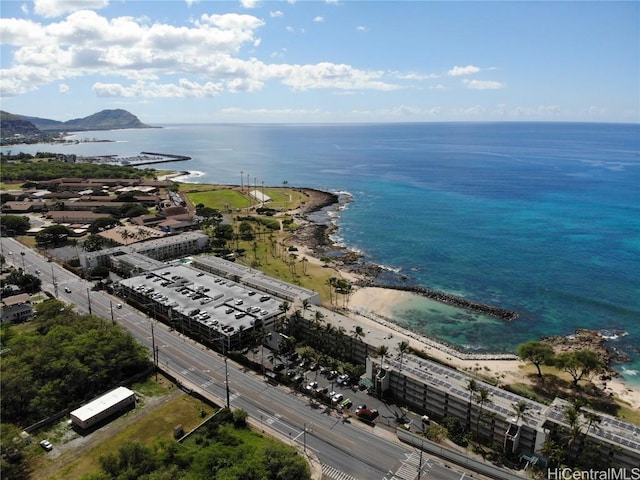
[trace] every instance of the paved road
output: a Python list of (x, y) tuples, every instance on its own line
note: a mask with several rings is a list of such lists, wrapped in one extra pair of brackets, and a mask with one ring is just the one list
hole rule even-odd
[[(398, 443), (393, 434), (380, 427), (370, 427), (359, 422), (345, 423), (334, 411), (312, 405), (305, 395), (292, 393), (288, 388), (272, 385), (259, 375), (231, 361), (227, 361), (230, 406), (244, 409), (254, 418), (287, 436), (314, 452), (323, 464), (324, 479), (337, 480), (414, 480), (418, 478), (418, 468), (422, 469), (421, 478), (448, 480), (472, 478), (469, 474), (450, 468), (406, 445)], [(226, 401), (225, 362), (223, 357), (162, 324), (123, 304), (122, 308), (117, 308), (118, 299), (102, 292), (89, 291), (90, 284), (11, 239), (1, 238), (2, 251), (9, 262), (33, 274), (37, 271), (43, 283), (43, 289), (54, 291), (54, 279), (57, 286), (57, 296), (66, 302), (74, 304), (77, 311), (87, 313), (90, 305), (92, 313), (117, 323), (126, 329), (151, 351), (154, 344), (157, 348), (159, 365), (179, 378), (183, 383), (192, 385), (218, 398), (223, 405)]]

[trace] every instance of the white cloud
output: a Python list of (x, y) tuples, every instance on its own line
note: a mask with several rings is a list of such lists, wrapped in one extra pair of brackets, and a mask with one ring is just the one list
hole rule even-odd
[(240, 0), (241, 5), (246, 9), (251, 9), (256, 8), (259, 4), (260, 3), (259, 0)]
[(58, 17), (68, 13), (80, 10), (92, 10), (101, 9), (108, 6), (109, 0), (34, 0), (34, 12), (37, 14), (47, 18)]
[(441, 77), (437, 74), (422, 74), (414, 72), (405, 73), (395, 72), (391, 72), (391, 75), (398, 79), (405, 80), (425, 80), (432, 79)]
[(450, 76), (455, 76), (468, 75), (476, 73), (480, 71), (479, 67), (473, 65), (463, 66), (455, 66), (446, 73)]
[(356, 29), (357, 31), (362, 32), (367, 32), (369, 30), (368, 27), (364, 26), (357, 26)]
[(135, 97), (158, 98), (176, 98), (193, 97), (197, 98), (218, 96), (224, 89), (220, 84), (209, 82), (202, 84), (182, 78), (175, 84), (163, 84), (139, 82), (129, 86), (116, 83), (107, 84), (98, 82), (93, 85), (93, 90), (96, 95), (100, 97)]
[(66, 84), (63, 83), (59, 85), (58, 90), (60, 93), (65, 94), (69, 93), (70, 89), (70, 87)]
[(504, 88), (506, 85), (503, 83), (496, 81), (492, 81), (474, 80), (464, 79), (463, 82), (467, 87), (467, 88), (481, 90), (495, 90)]
[[(32, 91), (43, 85), (83, 76), (100, 76), (100, 80), (94, 83), (93, 92), (100, 96), (149, 97), (201, 97), (218, 95), (222, 92), (259, 91), (270, 81), (280, 82), (295, 91), (323, 88), (348, 91), (370, 90), (391, 91), (402, 87), (383, 80), (385, 72), (362, 70), (343, 64), (323, 63), (302, 65), (270, 64), (254, 58), (241, 58), (240, 52), (247, 47), (253, 48), (261, 43), (256, 35), (265, 22), (255, 16), (238, 14), (216, 15), (203, 14), (189, 25), (179, 27), (164, 23), (150, 23), (145, 19), (122, 17), (107, 19), (90, 10), (73, 12), (63, 20), (46, 25), (25, 20), (0, 19), (0, 35), (5, 45), (14, 47), (12, 66), (1, 71), (2, 96), (13, 96)], [(179, 76), (192, 80), (169, 80)], [(282, 56), (283, 50), (272, 55)], [(121, 80), (128, 79), (130, 84)]]
[(283, 12), (278, 10), (279, 11), (270, 11), (270, 17), (273, 18), (277, 18), (282, 17), (284, 16)]
[(320, 23), (324, 22), (324, 17), (320, 16), (316, 16), (313, 20), (313, 22)]
[(349, 65), (328, 63), (327, 62), (313, 65), (287, 65), (271, 66), (269, 70), (270, 74), (279, 79), (285, 84), (297, 91), (302, 91), (314, 88), (331, 88), (349, 90), (369, 89), (383, 91), (392, 91), (402, 87), (378, 80), (384, 75), (379, 71), (366, 71), (355, 69)]
[(185, 0), (185, 2), (189, 8), (193, 5), (198, 3), (201, 1), (199, 0)]

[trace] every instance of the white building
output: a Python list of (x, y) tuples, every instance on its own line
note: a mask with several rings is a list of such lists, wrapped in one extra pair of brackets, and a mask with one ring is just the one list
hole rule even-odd
[(85, 405), (71, 412), (70, 414), (73, 425), (83, 430), (87, 429), (123, 410), (130, 407), (135, 406), (135, 393), (130, 389), (123, 387), (118, 387)]

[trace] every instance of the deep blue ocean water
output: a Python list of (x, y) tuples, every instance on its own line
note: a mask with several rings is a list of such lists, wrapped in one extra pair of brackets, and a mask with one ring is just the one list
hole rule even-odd
[(614, 337), (610, 342), (632, 356), (634, 361), (619, 367), (627, 380), (640, 383), (640, 340), (640, 125), (611, 124), (524, 123), (337, 125), (167, 125), (161, 129), (80, 133), (76, 137), (114, 140), (118, 143), (86, 143), (64, 147), (38, 146), (3, 148), (15, 152), (57, 151), (80, 154), (133, 156), (145, 151), (189, 155), (192, 161), (159, 165), (163, 168), (201, 172), (190, 181), (240, 184), (240, 175), (256, 184), (302, 186), (350, 193), (353, 199), (335, 220), (340, 227), (335, 240), (366, 255), (364, 260), (380, 264), (407, 276), (407, 283), (440, 289), (519, 312), (520, 317), (511, 323), (434, 306), (433, 301), (396, 307), (398, 322), (471, 350), (511, 351), (520, 343), (543, 336), (570, 333), (577, 328), (596, 329)]

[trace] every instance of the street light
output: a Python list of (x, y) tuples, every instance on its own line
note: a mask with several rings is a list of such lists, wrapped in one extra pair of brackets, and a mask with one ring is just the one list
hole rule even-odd
[(25, 252), (20, 252), (22, 259), (23, 270), (25, 270)]
[(225, 367), (225, 375), (226, 395), (227, 409), (230, 410), (230, 397), (229, 382), (228, 373), (227, 358), (226, 355), (224, 359)]

